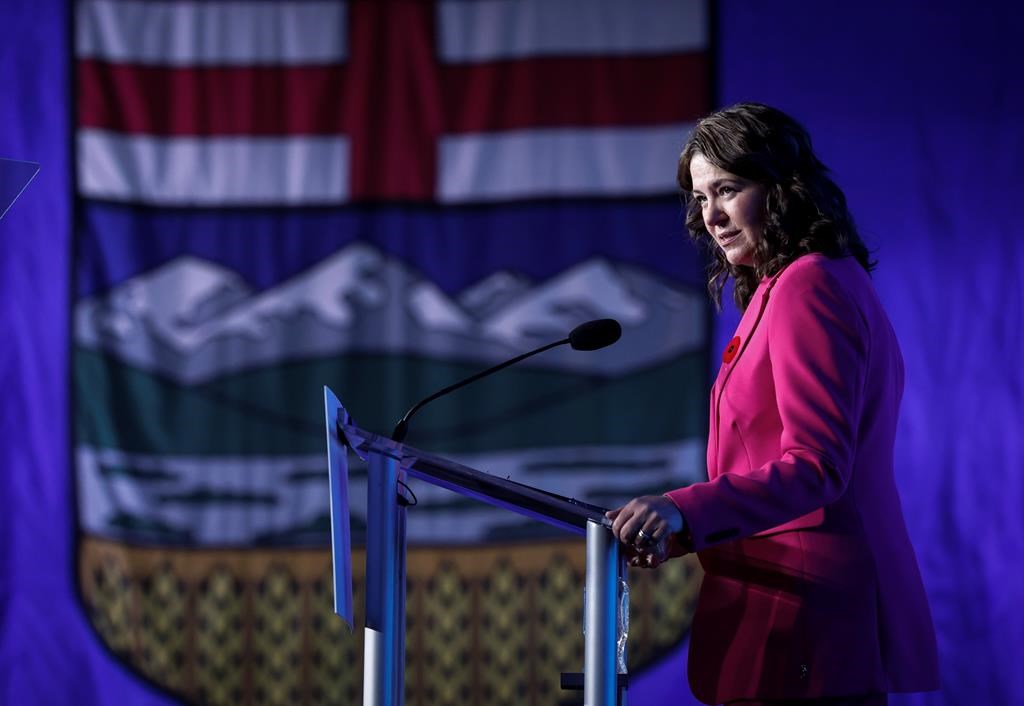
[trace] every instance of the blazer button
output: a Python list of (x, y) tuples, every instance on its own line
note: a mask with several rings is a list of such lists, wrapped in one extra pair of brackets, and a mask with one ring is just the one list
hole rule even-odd
[(807, 664), (800, 664), (800, 680), (806, 680), (809, 672), (809, 668)]

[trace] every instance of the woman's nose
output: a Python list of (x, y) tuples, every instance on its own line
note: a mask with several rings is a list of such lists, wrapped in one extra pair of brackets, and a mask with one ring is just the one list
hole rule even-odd
[(726, 220), (726, 215), (722, 209), (718, 207), (714, 201), (709, 201), (706, 205), (704, 212), (704, 219), (705, 223), (708, 227), (720, 224)]

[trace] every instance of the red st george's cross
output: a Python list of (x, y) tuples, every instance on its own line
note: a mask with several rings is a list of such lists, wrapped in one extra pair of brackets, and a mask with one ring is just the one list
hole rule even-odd
[(350, 200), (434, 200), (440, 136), (534, 128), (648, 126), (693, 121), (707, 109), (707, 57), (703, 51), (624, 56), (550, 56), (445, 64), (438, 60), (435, 3), (417, 0), (359, 0), (349, 3), (348, 59), (344, 64), (293, 66), (193, 66), (188, 68), (117, 63), (88, 59), (78, 61), (79, 125), (120, 132), (166, 136), (232, 136), (347, 135), (350, 143)]

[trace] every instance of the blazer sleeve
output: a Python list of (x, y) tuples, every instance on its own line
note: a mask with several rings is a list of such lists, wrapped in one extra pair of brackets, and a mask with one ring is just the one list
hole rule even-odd
[[(852, 472), (870, 345), (869, 329), (857, 305), (838, 279), (823, 267), (797, 262), (784, 271), (775, 285), (766, 315), (770, 371), (781, 428), (778, 457), (756, 468), (723, 473), (709, 482), (699, 483), (667, 493), (680, 510), (687, 523), (689, 549), (698, 550), (720, 542), (748, 537), (791, 521), (831, 503), (844, 493)], [(731, 390), (732, 399), (742, 399), (742, 391)], [(719, 443), (729, 443), (724, 431)]]

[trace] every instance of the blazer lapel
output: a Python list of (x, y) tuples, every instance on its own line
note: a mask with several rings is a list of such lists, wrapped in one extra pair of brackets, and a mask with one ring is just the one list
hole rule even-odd
[(735, 346), (736, 350), (729, 353), (728, 347), (712, 390), (712, 412), (713, 416), (709, 447), (714, 449), (714, 453), (709, 453), (708, 466), (709, 480), (718, 476), (717, 462), (720, 433), (720, 403), (723, 390), (733, 370), (738, 363), (763, 316), (771, 289), (774, 285), (781, 271), (767, 282), (760, 285), (742, 318), (730, 346)]
[(715, 385), (719, 398), (734, 368), (738, 364), (752, 337), (763, 317), (768, 300), (770, 291), (776, 282), (777, 275), (761, 286), (745, 312), (736, 331), (734, 339), (738, 339), (736, 352), (730, 357), (728, 361), (724, 360)]

